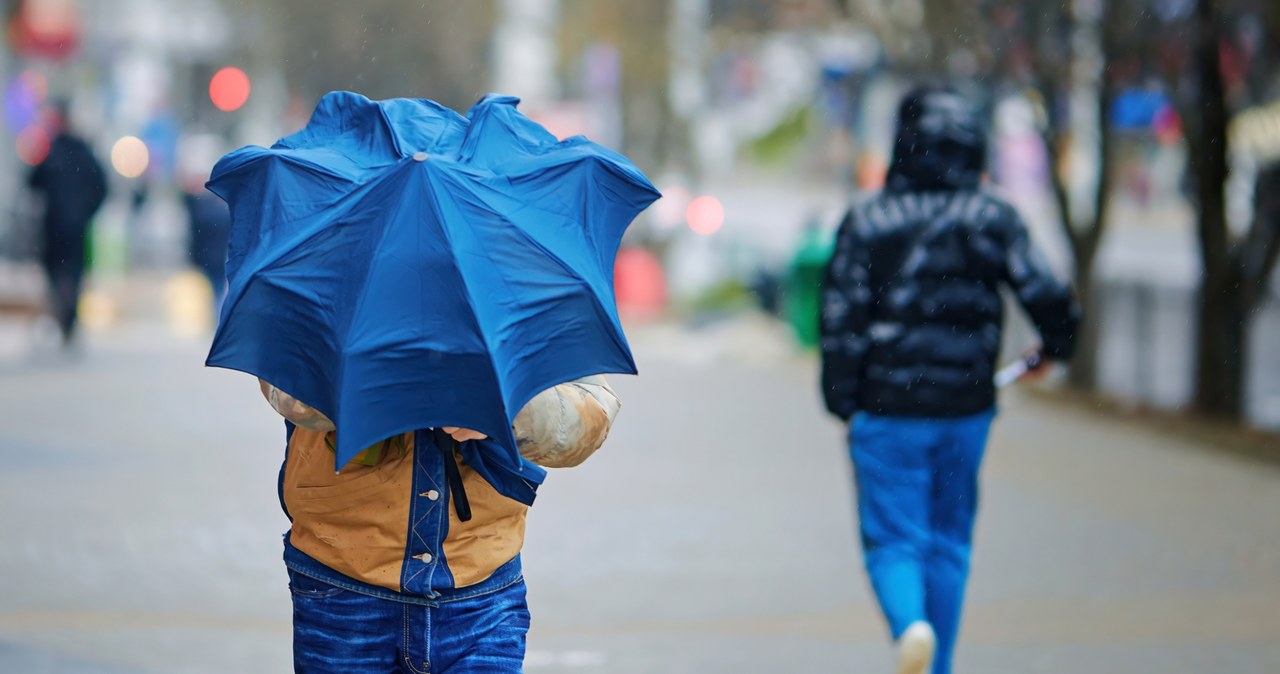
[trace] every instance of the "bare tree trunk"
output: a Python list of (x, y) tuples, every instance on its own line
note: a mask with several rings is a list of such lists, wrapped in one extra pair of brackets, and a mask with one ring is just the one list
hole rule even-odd
[(1254, 220), (1246, 237), (1237, 247), (1238, 267), (1241, 271), (1243, 299), (1242, 304), (1248, 321), (1266, 297), (1269, 279), (1280, 259), (1280, 160), (1261, 171), (1255, 180), (1254, 197)]
[(1197, 38), (1198, 89), (1196, 99), (1200, 122), (1191, 140), (1198, 206), (1198, 226), (1203, 272), (1199, 303), (1200, 314), (1196, 360), (1196, 382), (1194, 404), (1197, 410), (1210, 415), (1239, 420), (1243, 409), (1244, 311), (1238, 270), (1230, 250), (1225, 208), (1225, 181), (1227, 177), (1227, 108), (1220, 60), (1221, 18), (1218, 0), (1198, 0), (1196, 12), (1198, 33)]
[(1075, 352), (1068, 370), (1068, 383), (1077, 390), (1086, 391), (1096, 390), (1097, 385), (1098, 359), (1101, 338), (1101, 317), (1098, 308), (1102, 305), (1096, 301), (1092, 274), (1092, 259), (1085, 261), (1078, 257), (1075, 264), (1075, 287), (1082, 314)]
[[(1097, 252), (1107, 225), (1107, 208), (1113, 188), (1114, 163), (1113, 159), (1114, 131), (1107, 121), (1115, 96), (1115, 88), (1106, 71), (1116, 43), (1117, 2), (1108, 2), (1102, 18), (1098, 45), (1099, 69), (1098, 96), (1096, 111), (1099, 134), (1099, 176), (1094, 199), (1092, 219), (1082, 224), (1072, 208), (1066, 177), (1061, 174), (1061, 152), (1059, 131), (1052, 122), (1047, 124), (1043, 135), (1049, 163), (1052, 193), (1060, 214), (1060, 223), (1072, 249), (1074, 282), (1083, 317), (1073, 359), (1070, 366), (1068, 380), (1073, 388), (1087, 391), (1096, 389), (1102, 318), (1095, 295), (1093, 274)], [(1082, 55), (1070, 50), (1065, 65), (1040, 59), (1036, 65), (1043, 83), (1039, 88), (1048, 106), (1055, 95), (1074, 86)], [(1074, 15), (1074, 6), (1068, 2), (1062, 9), (1068, 17)]]
[(1102, 40), (1102, 77), (1098, 91), (1099, 171), (1093, 207), (1094, 220), (1091, 226), (1075, 231), (1072, 240), (1075, 262), (1077, 292), (1082, 312), (1082, 320), (1075, 355), (1069, 371), (1068, 382), (1078, 390), (1091, 391), (1097, 389), (1098, 356), (1101, 345), (1102, 325), (1104, 320), (1093, 277), (1097, 253), (1108, 224), (1108, 209), (1115, 182), (1114, 129), (1109, 122), (1108, 115), (1115, 98), (1115, 86), (1106, 72), (1111, 42), (1107, 35), (1112, 29), (1104, 26), (1104, 36)]
[[(1051, 186), (1065, 234), (1071, 246), (1073, 259), (1073, 281), (1083, 317), (1076, 343), (1076, 349), (1068, 371), (1068, 382), (1076, 390), (1089, 391), (1096, 388), (1097, 380), (1098, 354), (1101, 338), (1101, 318), (1094, 291), (1093, 273), (1098, 245), (1106, 225), (1105, 212), (1099, 211), (1092, 222), (1085, 226), (1076, 226), (1065, 179), (1058, 170), (1061, 152), (1057, 145), (1058, 140), (1050, 134), (1045, 134), (1045, 140), (1050, 166)], [(1101, 153), (1104, 167), (1099, 173), (1110, 174), (1109, 152), (1104, 149)], [(1100, 182), (1098, 202), (1105, 203), (1104, 193), (1109, 192), (1108, 182)], [(1110, 148), (1110, 131), (1103, 130), (1103, 148)]]
[[(1266, 298), (1268, 281), (1280, 256), (1280, 164), (1263, 169), (1255, 182), (1254, 220), (1244, 238), (1233, 243), (1225, 213), (1225, 181), (1228, 176), (1228, 109), (1219, 53), (1223, 38), (1221, 0), (1199, 0), (1196, 7), (1198, 83), (1195, 100), (1188, 103), (1186, 119), (1197, 124), (1190, 136), (1194, 171), (1203, 275), (1200, 295), (1194, 405), (1199, 412), (1239, 421), (1244, 415), (1248, 366), (1248, 329), (1255, 310)], [(1271, 51), (1259, 56), (1258, 73), (1273, 74)], [(1267, 18), (1271, 25), (1280, 25), (1280, 6), (1271, 4)], [(1256, 96), (1266, 96), (1255, 81)]]
[(1200, 305), (1202, 316), (1199, 327), (1199, 345), (1197, 363), (1198, 380), (1196, 391), (1196, 408), (1207, 415), (1239, 420), (1243, 417), (1245, 376), (1246, 345), (1245, 314), (1238, 289), (1227, 288), (1214, 293), (1206, 277), (1206, 287), (1201, 290)]
[[(1209, 320), (1201, 320), (1201, 334), (1213, 332), (1207, 341), (1221, 350), (1221, 354), (1207, 354), (1204, 349), (1199, 349), (1197, 366), (1213, 369), (1210, 378), (1197, 387), (1197, 408), (1206, 413), (1239, 420), (1244, 417), (1249, 357), (1248, 348), (1249, 327), (1256, 310), (1266, 298), (1268, 281), (1280, 255), (1280, 165), (1275, 165), (1261, 172), (1255, 183), (1254, 219), (1246, 236), (1229, 250), (1222, 282), (1226, 285), (1218, 293), (1218, 299), (1214, 301), (1207, 288), (1203, 291), (1201, 311), (1208, 311)], [(1217, 402), (1217, 406), (1202, 404), (1202, 400)]]

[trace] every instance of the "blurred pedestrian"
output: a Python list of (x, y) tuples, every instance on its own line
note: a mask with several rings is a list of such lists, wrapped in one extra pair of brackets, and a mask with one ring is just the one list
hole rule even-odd
[(824, 277), (822, 317), (822, 388), (827, 410), (848, 423), (865, 567), (898, 649), (899, 674), (948, 674), (960, 621), (978, 493), (978, 472), (995, 409), (994, 376), (1004, 320), (1000, 286), (1011, 288), (1041, 334), (1044, 358), (1062, 360), (1071, 355), (1079, 311), (1069, 287), (1055, 278), (1029, 240), (1027, 231), (1013, 207), (981, 189), (988, 140), (975, 106), (951, 88), (927, 86), (910, 91), (900, 104), (896, 143), (884, 190), (851, 208), (839, 228), (835, 252)]
[(231, 225), (231, 215), (226, 203), (204, 187), (204, 177), (194, 177), (183, 181), (183, 199), (189, 222), (188, 259), (208, 280), (212, 294), (212, 304), (215, 322), (226, 291), (226, 274), (225, 269)]
[(41, 221), (42, 264), (49, 283), (52, 313), (60, 328), (64, 347), (72, 345), (77, 322), (77, 310), (86, 264), (86, 240), (90, 221), (105, 200), (107, 187), (104, 171), (87, 143), (75, 134), (69, 123), (68, 110), (65, 103), (59, 103), (45, 112), (45, 124), (52, 137), (48, 157), (31, 171), (28, 180), (29, 187), (43, 197), (43, 215)]

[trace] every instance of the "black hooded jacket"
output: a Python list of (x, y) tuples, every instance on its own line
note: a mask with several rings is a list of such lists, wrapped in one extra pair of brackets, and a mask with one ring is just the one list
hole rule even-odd
[(1056, 279), (1030, 242), (1026, 229), (1013, 207), (979, 188), (986, 142), (976, 115), (958, 95), (943, 90), (909, 94), (900, 111), (900, 132), (885, 191), (851, 208), (838, 231), (836, 248), (824, 278), (822, 318), (823, 392), (827, 409), (844, 420), (860, 410), (878, 415), (933, 418), (962, 416), (983, 411), (995, 404), (994, 377), (1004, 315), (1000, 287), (1011, 288), (1041, 334), (1044, 355), (1055, 360), (1069, 358), (1080, 313), (1068, 286)]
[(78, 267), (83, 256), (84, 241), (89, 222), (107, 197), (107, 186), (104, 171), (86, 142), (75, 136), (61, 132), (52, 141), (47, 158), (32, 170), (28, 178), (28, 186), (43, 194), (45, 203), (43, 222), (44, 247), (46, 257), (53, 260), (75, 260)]

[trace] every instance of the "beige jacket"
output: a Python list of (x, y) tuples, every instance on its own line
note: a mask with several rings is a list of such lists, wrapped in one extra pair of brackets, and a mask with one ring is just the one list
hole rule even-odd
[[(405, 556), (410, 518), (422, 499), (436, 501), (435, 490), (413, 493), (414, 436), (412, 432), (389, 439), (393, 451), (384, 452), (374, 466), (351, 463), (340, 472), (333, 471), (333, 454), (325, 444), (332, 441), (333, 423), (322, 414), (264, 381), (260, 389), (275, 410), (297, 426), (290, 441), (283, 479), (283, 502), (293, 520), (289, 543), (320, 564), (361, 582), (402, 593), (401, 579), (430, 561), (446, 564), (457, 589), (479, 583), (516, 556), (522, 547), (527, 506), (499, 494), (455, 453), (474, 517), (463, 523), (449, 507), (447, 534), (431, 560)], [(621, 404), (603, 377), (595, 376), (559, 385), (537, 395), (518, 414), (513, 427), (522, 456), (544, 467), (566, 467), (580, 465), (602, 445)]]

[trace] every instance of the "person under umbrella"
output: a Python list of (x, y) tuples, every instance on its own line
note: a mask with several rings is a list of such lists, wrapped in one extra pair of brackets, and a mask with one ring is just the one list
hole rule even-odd
[(323, 97), (306, 128), (266, 149), (249, 147), (230, 154), (216, 165), (208, 187), (228, 201), (232, 215), (227, 294), (207, 364), (254, 374), (271, 405), (286, 418), (286, 458), (279, 477), (280, 499), (292, 523), (283, 552), (293, 595), (295, 669), (308, 674), (521, 672), (529, 617), (520, 560), (525, 517), (548, 467), (577, 466), (603, 444), (620, 403), (600, 374), (636, 372), (612, 299), (612, 266), (623, 232), (635, 216), (660, 195), (627, 159), (581, 138), (560, 141), (516, 111), (516, 99), (490, 95), (463, 117), (428, 100), (373, 100), (339, 91)]
[[(1003, 320), (1002, 285), (1011, 288), (1042, 336), (1044, 359), (1063, 360), (1071, 355), (1080, 312), (1069, 287), (1052, 275), (1013, 208), (980, 188), (986, 156), (986, 132), (971, 104), (953, 89), (924, 86), (907, 94), (900, 105), (895, 152), (883, 192), (850, 208), (837, 234), (836, 248), (824, 278), (821, 326), (822, 390), (827, 410), (846, 423), (855, 477), (860, 532), (867, 574), (899, 649), (898, 674), (949, 674), (961, 614), (977, 500), (979, 467), (995, 411), (995, 370)], [(1043, 374), (1042, 358), (1026, 360)]]

